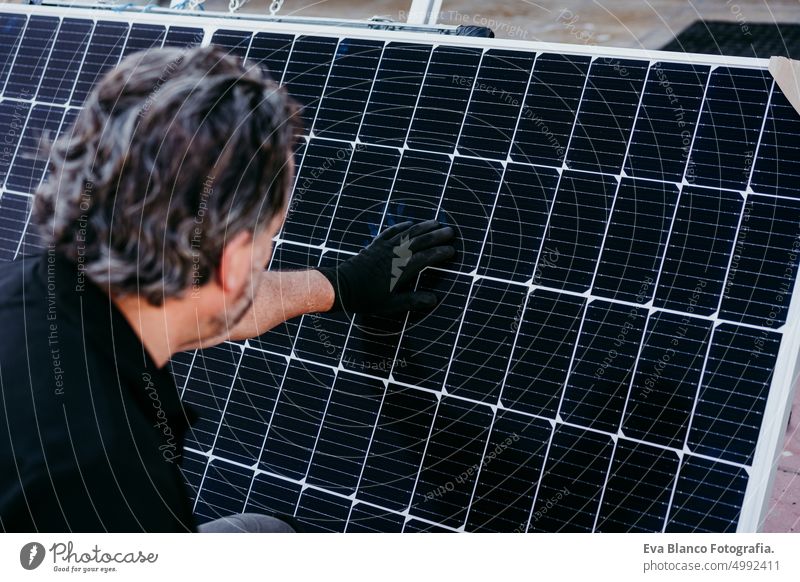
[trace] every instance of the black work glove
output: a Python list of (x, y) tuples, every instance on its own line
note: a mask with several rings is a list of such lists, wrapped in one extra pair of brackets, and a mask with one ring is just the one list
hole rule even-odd
[(335, 267), (321, 267), (317, 269), (329, 280), (334, 289), (335, 297), (331, 312), (342, 311), (349, 314), (360, 313), (392, 313), (431, 308), (438, 302), (436, 295), (429, 292), (416, 292), (408, 290), (408, 284), (414, 281), (422, 269), (449, 259), (456, 253), (451, 243), (454, 236), (453, 229), (434, 220), (430, 220), (416, 224), (409, 221), (394, 225), (380, 233), (370, 244), (356, 255), (340, 263)]

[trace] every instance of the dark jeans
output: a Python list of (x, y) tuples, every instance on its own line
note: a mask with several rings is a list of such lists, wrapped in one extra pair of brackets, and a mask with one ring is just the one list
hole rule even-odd
[(250, 533), (292, 533), (295, 531), (291, 526), (277, 518), (256, 513), (240, 513), (214, 520), (198, 526), (198, 532), (203, 533), (235, 533), (239, 532)]

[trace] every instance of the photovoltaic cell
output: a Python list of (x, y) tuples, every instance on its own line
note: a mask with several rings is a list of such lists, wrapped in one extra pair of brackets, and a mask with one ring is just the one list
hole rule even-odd
[(687, 180), (695, 184), (718, 188), (741, 190), (747, 185), (757, 145), (772, 81), (768, 72), (755, 70), (721, 67), (714, 70), (711, 74), (687, 172)]
[(679, 462), (678, 455), (674, 452), (619, 438), (616, 446), (595, 530), (605, 532), (658, 532), (662, 531)]
[(3, 96), (24, 99), (31, 99), (35, 94), (55, 38), (59, 22), (57, 18), (36, 16), (30, 18), (20, 43), (18, 53), (14, 63), (14, 67), (10, 71), (7, 82), (3, 91)]
[(383, 47), (383, 42), (352, 39), (343, 39), (338, 46), (329, 77), (314, 126), (314, 132), (317, 136), (337, 139), (354, 140), (358, 132)]
[(646, 62), (603, 58), (595, 60), (591, 66), (576, 121), (566, 160), (567, 166), (571, 169), (617, 174), (622, 166), (648, 68)]
[(532, 503), (541, 474), (547, 447), (552, 431), (550, 423), (544, 420), (521, 415), (510, 411), (501, 411), (495, 418), (481, 465), (468, 516), (466, 530), (480, 532), (522, 532), (526, 530)]
[(539, 255), (534, 276), (540, 284), (559, 289), (581, 292), (588, 290), (591, 284), (617, 185), (617, 180), (602, 175), (592, 176), (577, 172), (563, 172), (548, 224), (544, 242), (544, 250), (554, 258), (549, 261), (544, 260), (544, 253)]
[(745, 469), (691, 455), (685, 455), (681, 465), (665, 531), (670, 533), (689, 532), (735, 532), (741, 509), (741, 505), (747, 482), (747, 475)]
[(295, 41), (287, 63), (283, 81), (289, 92), (301, 105), (301, 114), (305, 121), (303, 130), (303, 134), (308, 134), (312, 123), (315, 117), (328, 75), (337, 45), (337, 40), (332, 38), (313, 36), (300, 36)]
[(552, 205), (558, 180), (558, 173), (553, 169), (510, 163), (506, 167), (501, 187), (496, 200), (480, 259), (478, 274), (521, 282), (526, 282), (532, 278), (544, 232), (544, 226)]
[(605, 297), (633, 302), (645, 303), (650, 300), (667, 241), (678, 196), (678, 188), (672, 184), (638, 180), (623, 179), (618, 190), (593, 286), (593, 293)]
[(291, 49), (293, 43), (294, 37), (289, 35), (266, 33), (262, 32), (254, 35), (248, 51), (247, 58), (253, 61), (268, 71), (276, 82), (280, 82), (282, 78)]
[(438, 47), (433, 50), (419, 97), (407, 140), (409, 147), (448, 153), (453, 153), (458, 138), (481, 57), (481, 49), (454, 47)]
[(564, 384), (569, 370), (585, 305), (584, 299), (564, 294), (560, 294), (545, 290), (536, 290), (529, 297), (519, 327), (516, 342), (503, 388), (501, 402), (506, 408), (550, 418), (556, 417)]
[(754, 453), (773, 370), (771, 366), (764, 366), (762, 362), (775, 360), (780, 343), (780, 337), (774, 332), (756, 330), (723, 323), (714, 330), (705, 371), (700, 387), (688, 437), (687, 444), (693, 452), (750, 465)]
[(622, 429), (626, 436), (678, 449), (683, 447), (712, 330), (712, 323), (707, 320), (664, 312), (653, 312), (649, 318), (633, 381), (629, 393)]
[(128, 30), (128, 24), (100, 21), (94, 27), (74, 89), (69, 103), (74, 106), (82, 105), (88, 94), (104, 73), (116, 65), (123, 49)]
[(363, 142), (391, 146), (402, 147), (406, 138), (424, 75), (431, 53), (431, 47), (417, 44), (390, 42), (384, 49), (366, 109), (359, 137)]
[(644, 88), (641, 106), (634, 128), (624, 170), (631, 177), (680, 182), (684, 174), (698, 117), (702, 106), (704, 90), (708, 79), (709, 67), (702, 66), (657, 62), (651, 66), (650, 74)]
[(471, 497), (492, 419), (492, 413), (489, 407), (465, 402), (457, 399), (444, 397), (438, 407), (436, 417), (427, 445), (410, 510), (410, 514), (453, 527), (461, 527), (464, 522), (468, 505)]
[(69, 18), (63, 18), (61, 24), (37, 92), (37, 100), (63, 104), (69, 100), (87, 48), (93, 27), (92, 21)]
[(588, 427), (615, 433), (619, 427), (627, 395), (627, 387), (630, 382), (646, 320), (646, 310), (639, 307), (630, 307), (603, 301), (594, 301), (587, 307), (578, 340), (573, 367), (566, 386), (560, 412), (561, 417), (566, 421)]
[[(305, 130), (294, 150), (297, 172), (286, 223), (275, 240), (270, 271), (336, 264), (366, 246), (380, 230), (404, 220), (441, 219), (459, 233), (456, 260), (422, 273), (415, 288), (435, 291), (441, 302), (430, 314), (310, 314), (290, 320), (257, 338), (175, 356), (170, 366), (183, 399), (199, 416), (187, 439), (182, 468), (200, 522), (243, 510), (290, 515), (307, 531), (734, 531), (742, 512), (749, 471), (756, 471), (755, 448), (775, 420), (764, 415), (784, 335), (794, 332), (789, 310), (798, 264), (800, 210), (792, 179), (800, 170), (797, 114), (761, 64), (722, 66), (629, 58), (541, 53), (514, 48), (417, 42), (389, 33), (368, 38), (327, 32), (297, 36), (289, 30), (249, 30), (237, 20), (217, 30), (178, 15), (168, 28), (146, 16), (76, 18), (39, 5), (0, 16), (0, 261), (38, 252), (47, 244), (31, 220), (32, 194), (49, 171), (37, 142), (42, 133), (66, 135), (93, 85), (122, 57), (154, 46), (187, 47), (212, 42), (265, 68), (301, 103)], [(755, 523), (751, 503), (746, 527)]]
[(682, 190), (667, 250), (655, 294), (654, 305), (695, 314), (710, 315), (717, 310), (743, 205), (742, 196), (734, 192), (687, 187)]
[(490, 50), (484, 55), (477, 75), (458, 144), (459, 152), (463, 154), (505, 160), (508, 154), (523, 102), (535, 55), (516, 51)]
[(800, 120), (795, 110), (779, 87), (774, 85), (771, 100), (759, 146), (758, 155), (750, 182), (750, 186), (755, 192), (793, 197), (797, 197), (797, 184), (800, 179), (800, 149), (795, 138), (800, 131)]
[(590, 61), (589, 57), (552, 54), (546, 53), (537, 56), (527, 93), (520, 116), (516, 135), (511, 148), (511, 157), (514, 161), (550, 165), (561, 167), (565, 157), (587, 75)]

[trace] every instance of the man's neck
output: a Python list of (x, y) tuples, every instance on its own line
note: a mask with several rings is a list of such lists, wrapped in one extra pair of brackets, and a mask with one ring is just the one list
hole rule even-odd
[(181, 316), (165, 304), (155, 307), (139, 296), (132, 295), (120, 297), (112, 297), (112, 301), (123, 314), (137, 335), (155, 364), (160, 368), (165, 365), (173, 354), (184, 349), (185, 338), (177, 337), (178, 333), (185, 328), (180, 320)]

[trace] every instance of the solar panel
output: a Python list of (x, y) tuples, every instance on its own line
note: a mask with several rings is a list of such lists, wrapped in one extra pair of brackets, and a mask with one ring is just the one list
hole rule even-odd
[(271, 270), (333, 264), (356, 252), (382, 229), (401, 220), (437, 218), (458, 230), (458, 256), (450, 263), (422, 273), (416, 287), (437, 291), (442, 301), (432, 312), (395, 316), (304, 315), (253, 339), (175, 356), (170, 365), (183, 398), (200, 416), (187, 437), (183, 468), (200, 522), (243, 510), (292, 514), (308, 531), (753, 531), (759, 527), (769, 491), (771, 466), (782, 435), (798, 346), (798, 300), (793, 294), (800, 256), (800, 199), (795, 191), (800, 169), (800, 119), (759, 60), (572, 46), (174, 15), (166, 27), (163, 16), (118, 11), (6, 5), (0, 15), (0, 261), (36, 251), (42, 244), (29, 223), (32, 194), (46, 171), (34, 148), (38, 134), (66, 130), (97, 79), (127, 54), (150, 47), (217, 44), (266, 68), (303, 106), (305, 129), (295, 154), (298, 171), (286, 222), (275, 242)]

